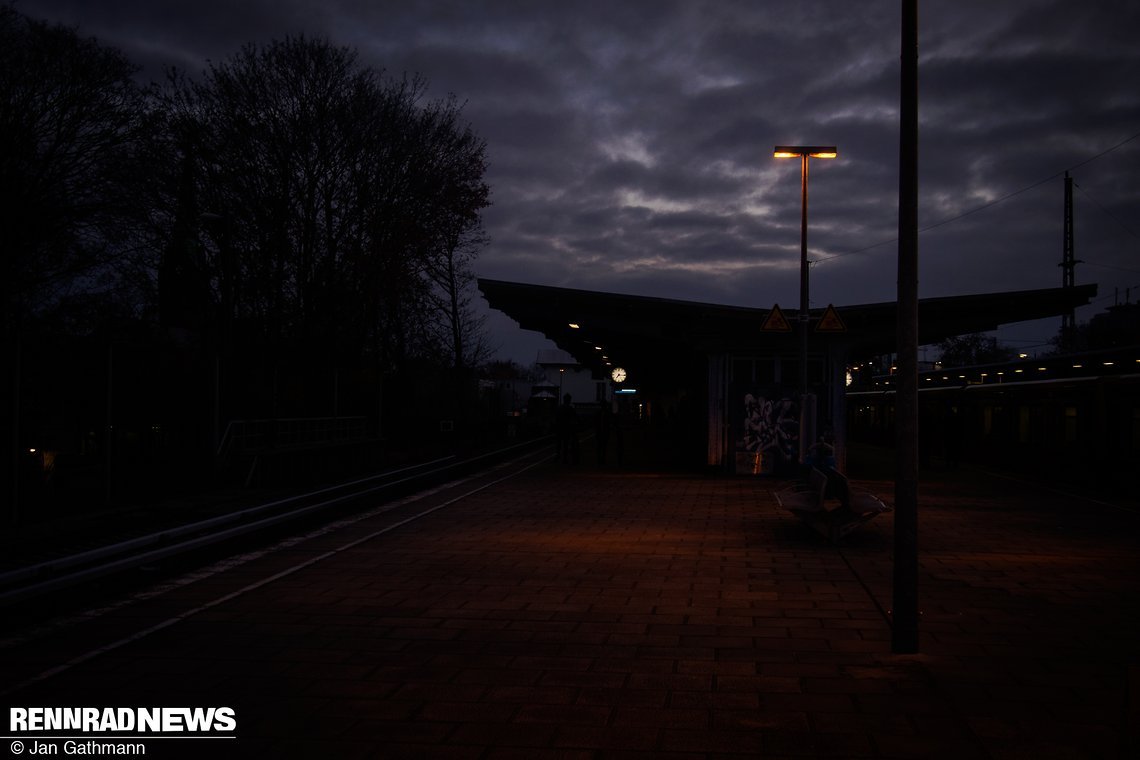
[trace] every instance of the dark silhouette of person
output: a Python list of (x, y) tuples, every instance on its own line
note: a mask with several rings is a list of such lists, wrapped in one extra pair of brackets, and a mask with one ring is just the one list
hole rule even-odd
[(837, 472), (837, 463), (832, 444), (822, 437), (818, 442), (809, 448), (805, 458), (805, 467), (808, 472), (812, 467), (823, 473), (827, 479), (827, 484), (825, 490), (825, 498), (832, 498), (839, 499), (842, 508), (850, 508), (850, 494), (846, 479)]
[(562, 403), (557, 412), (556, 418), (557, 450), (558, 459), (562, 462), (575, 464), (579, 462), (578, 428), (577, 413), (572, 404), (572, 395), (568, 393), (563, 396)]
[(949, 469), (956, 469), (959, 465), (963, 444), (964, 435), (962, 417), (959, 407), (954, 403), (950, 403), (944, 410), (943, 429), (943, 442), (946, 465)]
[(596, 421), (597, 461), (598, 465), (605, 465), (609, 438), (614, 425), (614, 417), (611, 403), (603, 399), (600, 405)]
[(615, 443), (615, 451), (616, 463), (619, 467), (623, 464), (624, 448), (621, 408), (619, 408), (613, 412), (611, 430)]

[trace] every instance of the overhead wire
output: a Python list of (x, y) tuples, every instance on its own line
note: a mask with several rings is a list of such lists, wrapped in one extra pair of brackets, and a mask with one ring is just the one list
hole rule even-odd
[(1098, 201), (1089, 191), (1076, 182), (1072, 183), (1080, 190), (1082, 194), (1103, 212), (1107, 216), (1114, 221), (1126, 232), (1131, 236), (1135, 238), (1140, 238), (1140, 236), (1119, 218)]
[[(1043, 185), (1109, 154), (1140, 137), (1140, 132), (1136, 132), (1112, 146), (1091, 157), (1069, 167), (1052, 174), (1047, 177), (986, 203), (919, 229), (920, 234), (946, 225), (994, 206)], [(899, 241), (896, 236), (858, 249), (828, 256), (813, 259), (812, 263), (820, 263), (866, 252), (875, 248)]]

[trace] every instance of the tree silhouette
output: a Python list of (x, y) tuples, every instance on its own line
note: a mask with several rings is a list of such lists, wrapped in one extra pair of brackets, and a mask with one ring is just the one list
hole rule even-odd
[(61, 297), (80, 282), (90, 292), (98, 279), (109, 280), (116, 256), (138, 231), (139, 211), (135, 196), (137, 170), (150, 116), (143, 93), (132, 80), (135, 67), (118, 52), (77, 36), (73, 30), (25, 18), (8, 5), (0, 8), (0, 231), (3, 334), (10, 337), (18, 324), (58, 303)]
[(938, 345), (941, 352), (941, 362), (944, 367), (956, 367), (995, 363), (1006, 361), (1013, 357), (1013, 350), (1000, 345), (995, 337), (975, 333), (942, 340)]
[(461, 123), (461, 110), (453, 100), (422, 105), (426, 84), (418, 78), (390, 79), (358, 64), (354, 51), (321, 40), (290, 38), (260, 47), (248, 46), (228, 61), (211, 66), (199, 82), (176, 77), (165, 100), (179, 163), (170, 170), (192, 184), (166, 203), (196, 229), (217, 322), (246, 340), (279, 349), (339, 359), (370, 356), (386, 366), (397, 366), (407, 358), (438, 352), (438, 311), (433, 307), (439, 261), (455, 253), (455, 240), (470, 241), (490, 192), (483, 180), (484, 143)]
[[(394, 79), (360, 65), (353, 50), (301, 37), (246, 48), (193, 79), (174, 70), (166, 88), (140, 88), (132, 79), (137, 69), (121, 54), (65, 28), (27, 19), (8, 5), (0, 7), (0, 313), (5, 355), (0, 426), (7, 432), (2, 466), (8, 522), (19, 522), (19, 505), (46, 483), (46, 469), (21, 449), (21, 435), (50, 438), (64, 461), (103, 469), (97, 498), (111, 500), (124, 482), (141, 488), (144, 474), (165, 489), (169, 472), (201, 474), (217, 464), (223, 428), (231, 420), (375, 413), (375, 431), (391, 430), (393, 418), (413, 428), (449, 394), (455, 420), (474, 386), (469, 364), (480, 356), (481, 331), (470, 305), (473, 259), (485, 242), (479, 212), (489, 203), (484, 142), (468, 126), (456, 99), (428, 100), (426, 83), (416, 76)], [(83, 427), (52, 413), (64, 396), (82, 409)], [(65, 332), (74, 353), (38, 351), (61, 336)], [(104, 386), (76, 402), (95, 374)]]

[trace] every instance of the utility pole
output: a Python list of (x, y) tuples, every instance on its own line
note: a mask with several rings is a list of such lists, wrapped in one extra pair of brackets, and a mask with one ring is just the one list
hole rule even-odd
[(918, 195), (918, 83), (917, 0), (903, 0), (901, 36), (899, 228), (897, 300), (896, 448), (892, 633), (892, 651), (897, 654), (917, 653), (918, 649), (918, 558), (917, 535), (919, 438), (918, 433), (917, 359), (918, 355), (918, 230), (917, 217)]
[[(1075, 287), (1075, 266), (1078, 262), (1075, 258), (1074, 244), (1073, 199), (1072, 191), (1073, 185), (1073, 179), (1066, 170), (1064, 180), (1064, 214), (1063, 237), (1063, 259), (1060, 265), (1063, 269), (1063, 287), (1067, 289)], [(1076, 332), (1075, 309), (1072, 307), (1063, 314), (1061, 330), (1062, 351), (1069, 352), (1076, 350)]]

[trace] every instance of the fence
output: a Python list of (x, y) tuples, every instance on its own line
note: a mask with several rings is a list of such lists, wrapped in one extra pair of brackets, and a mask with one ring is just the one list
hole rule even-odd
[(218, 446), (217, 456), (255, 454), (273, 450), (310, 447), (363, 440), (366, 436), (366, 418), (362, 416), (347, 417), (330, 417), (238, 420), (230, 421)]

